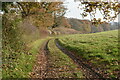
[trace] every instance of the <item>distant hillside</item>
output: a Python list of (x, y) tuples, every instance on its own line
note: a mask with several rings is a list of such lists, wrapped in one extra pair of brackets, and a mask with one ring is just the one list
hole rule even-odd
[(119, 23), (117, 22), (113, 22), (111, 23), (110, 24), (110, 30), (118, 29), (118, 27)]
[(82, 33), (92, 33), (105, 31), (118, 29), (118, 27), (117, 23), (116, 23), (110, 24), (112, 23), (106, 23), (100, 24), (96, 27), (95, 25), (92, 25), (91, 21), (87, 20), (83, 20), (72, 18), (63, 18), (60, 26), (65, 27), (71, 28), (81, 32)]

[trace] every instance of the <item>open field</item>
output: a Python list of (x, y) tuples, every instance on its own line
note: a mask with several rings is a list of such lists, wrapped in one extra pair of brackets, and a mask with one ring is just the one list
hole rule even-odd
[(118, 30), (115, 30), (111, 31), (97, 33), (89, 34), (79, 34), (71, 35), (63, 37), (61, 37), (59, 38), (59, 42), (61, 45), (62, 46), (71, 51), (77, 52), (76, 53), (76, 55), (81, 56), (83, 57), (81, 58), (85, 58), (84, 59), (89, 61), (89, 63), (91, 63), (96, 67), (104, 71), (104, 73), (110, 76), (111, 77), (118, 77), (118, 76), (120, 69), (120, 64), (119, 66), (120, 60), (120, 53), (118, 53)]
[[(36, 64), (36, 61), (38, 61), (38, 63), (41, 63), (38, 54), (41, 55), (40, 48), (41, 47), (43, 47), (44, 50), (42, 54), (44, 54), (46, 58), (47, 64), (46, 62), (45, 74), (47, 74), (43, 77), (48, 78), (58, 78), (62, 77), (67, 78), (85, 78), (86, 77), (86, 73), (85, 72), (84, 74), (84, 69), (87, 70), (86, 68), (78, 68), (78, 66), (82, 66), (81, 63), (85, 65), (90, 65), (90, 70), (91, 72), (91, 68), (96, 69), (99, 71), (96, 73), (102, 74), (103, 77), (109, 76), (111, 78), (119, 77), (119, 72), (120, 68), (119, 67), (120, 59), (120, 55), (118, 52), (118, 30), (113, 30), (115, 31), (110, 31), (97, 33), (87, 34), (79, 34), (67, 35), (63, 35), (48, 37), (44, 39), (40, 39), (28, 44), (29, 49), (29, 53), (28, 54), (22, 53), (18, 56), (15, 56), (18, 58), (13, 61), (8, 63), (10, 64), (4, 63), (3, 79), (4, 78), (11, 77), (15, 78), (19, 78), (24, 77), (22, 78), (27, 78), (31, 77), (31, 72), (35, 70), (34, 69), (35, 65), (38, 65), (38, 70), (42, 71), (41, 70), (40, 65), (42, 68), (42, 65), (38, 64)], [(55, 42), (56, 37), (58, 39), (58, 43), (69, 52), (72, 51), (72, 53), (70, 54), (66, 54), (60, 50), (60, 49)], [(49, 42), (45, 45), (48, 49), (48, 53), (44, 48), (43, 43), (46, 42), (47, 41)], [(75, 55), (73, 59), (68, 55), (74, 55)], [(92, 73), (87, 72), (89, 73), (87, 76), (87, 78), (89, 74), (92, 74), (94, 77), (94, 72)], [(76, 61), (81, 64), (76, 64)], [(81, 60), (77, 59), (79, 58), (83, 58)], [(43, 76), (38, 73), (36, 74), (38, 74), (42, 77)], [(83, 75), (85, 74), (85, 77)], [(38, 56), (38, 60), (37, 58)], [(5, 71), (6, 69), (6, 73)]]

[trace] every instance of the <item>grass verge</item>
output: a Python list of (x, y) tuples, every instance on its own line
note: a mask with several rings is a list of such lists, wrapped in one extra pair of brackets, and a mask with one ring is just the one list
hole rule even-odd
[(3, 79), (10, 78), (30, 78), (28, 74), (30, 73), (28, 72), (32, 72), (33, 65), (35, 65), (36, 56), (39, 52), (39, 48), (41, 47), (43, 42), (48, 39), (50, 38), (45, 38), (47, 39), (41, 39), (37, 40), (30, 44), (29, 45), (30, 49), (29, 54), (21, 53), (18, 57), (17, 55), (17, 60), (13, 61), (13, 62), (9, 62), (9, 64), (11, 63), (11, 65), (6, 65), (8, 64), (6, 62), (4, 65), (4, 70), (2, 71), (3, 75), (2, 73)]

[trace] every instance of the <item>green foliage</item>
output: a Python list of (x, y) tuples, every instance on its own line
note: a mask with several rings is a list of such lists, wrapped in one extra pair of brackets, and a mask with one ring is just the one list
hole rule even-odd
[[(28, 48), (27, 50), (28, 46), (26, 46), (26, 42), (24, 41), (23, 36), (25, 33), (21, 30), (19, 25), (22, 20), (23, 20), (20, 16), (15, 14), (16, 13), (5, 13), (2, 17), (2, 54), (3, 52), (2, 56), (2, 60), (3, 64), (2, 69), (2, 77), (5, 78), (29, 78), (28, 73), (32, 71), (32, 67), (34, 64), (33, 65), (35, 58), (35, 54), (36, 56), (38, 49), (39, 51), (38, 47), (39, 49), (40, 43), (38, 43), (42, 41), (37, 42), (38, 45), (35, 44), (31, 49), (33, 51), (29, 51)], [(35, 49), (32, 49), (33, 48)]]
[[(113, 30), (115, 31), (110, 31), (98, 33), (91, 34), (73, 35), (68, 36), (64, 37), (61, 37), (59, 40), (60, 44), (64, 46), (70, 50), (77, 52), (77, 55), (81, 55), (84, 58), (95, 64), (97, 67), (101, 67), (107, 71), (111, 71), (111, 73), (108, 72), (108, 73), (117, 77), (118, 77), (118, 74), (114, 72), (117, 70), (120, 70), (119, 61), (120, 63), (120, 54), (118, 52), (118, 30)], [(101, 66), (104, 65), (106, 66)]]
[[(2, 27), (3, 37), (3, 43), (4, 45), (3, 46), (6, 50), (8, 46), (7, 45), (9, 45), (9, 47), (15, 50), (16, 51), (20, 49), (21, 49), (22, 46), (20, 46), (24, 44), (22, 43), (20, 38), (22, 33), (20, 32), (18, 27), (17, 26), (18, 22), (19, 24), (20, 19), (18, 18), (14, 19), (16, 20), (11, 20), (7, 18), (11, 18), (10, 17), (9, 15), (4, 15), (3, 18), (3, 27), (2, 25), (3, 29)], [(9, 20), (9, 22), (7, 21)]]
[(10, 2), (2, 2), (2, 11), (4, 11), (6, 13), (10, 12), (9, 11), (8, 6), (14, 3)]
[[(2, 54), (3, 52), (2, 59), (3, 64), (2, 73), (2, 77), (5, 78), (29, 78), (29, 72), (32, 72), (32, 70), (36, 57), (37, 53), (38, 55), (39, 48), (41, 45), (41, 43), (45, 40), (39, 40), (33, 42), (35, 43), (30, 44), (30, 40), (32, 39), (28, 38), (28, 40), (24, 41), (22, 41), (26, 39), (27, 38), (23, 39), (23, 35), (30, 35), (28, 34), (27, 34), (20, 29), (20, 24), (23, 19), (18, 15), (16, 15), (13, 13), (5, 13), (2, 18), (3, 19), (2, 24), (3, 22), (2, 27)], [(37, 33), (36, 36), (38, 36)], [(34, 33), (36, 33), (35, 31)], [(29, 42), (26, 42), (27, 41)]]
[[(6, 76), (8, 77), (9, 74), (9, 77), (13, 77), (14, 75), (13, 76), (11, 75), (13, 70), (15, 69), (14, 62), (15, 62), (17, 61), (19, 56), (23, 54), (25, 52), (24, 50), (25, 46), (24, 48), (24, 43), (21, 39), (21, 35), (22, 33), (20, 32), (18, 27), (17, 26), (20, 20), (21, 22), (21, 19), (16, 16), (14, 16), (11, 14), (6, 13), (6, 14), (3, 15), (2, 20), (3, 18), (2, 24), (3, 22), (2, 27), (2, 45), (3, 43), (2, 47), (2, 51), (3, 55), (2, 54), (3, 58), (2, 56), (3, 68), (3, 77)], [(9, 23), (8, 21), (9, 19)]]

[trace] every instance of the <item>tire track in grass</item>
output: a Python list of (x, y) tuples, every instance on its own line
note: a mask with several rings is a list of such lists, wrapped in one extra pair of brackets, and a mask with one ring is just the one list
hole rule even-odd
[(75, 64), (74, 63), (72, 59), (70, 58), (60, 50), (59, 51), (59, 47), (58, 49), (55, 43), (54, 44), (54, 39), (50, 40), (48, 44), (49, 54), (47, 55), (48, 61), (47, 65), (48, 63), (46, 78), (59, 79), (57, 80), (62, 79), (60, 80), (64, 79), (68, 79), (69, 80), (69, 78), (84, 78), (81, 72), (80, 68), (77, 68), (79, 67)]
[(85, 76), (86, 76), (86, 79), (90, 80), (94, 80), (92, 79), (97, 80), (105, 80), (107, 79), (103, 78), (103, 76), (96, 72), (88, 65), (84, 63), (82, 59), (78, 58), (76, 55), (75, 56), (73, 52), (69, 51), (61, 46), (59, 44), (58, 39), (55, 39), (56, 46), (64, 53), (68, 55), (75, 63), (79, 65), (79, 66), (82, 70), (83, 71)]
[(49, 52), (48, 48), (47, 47), (49, 40), (48, 40), (44, 42), (41, 47), (39, 51), (39, 54), (37, 56), (37, 61), (33, 69), (33, 72), (30, 73), (30, 75), (33, 79), (34, 80), (35, 78), (39, 78), (42, 79), (46, 78), (47, 70), (47, 56), (46, 56)]

